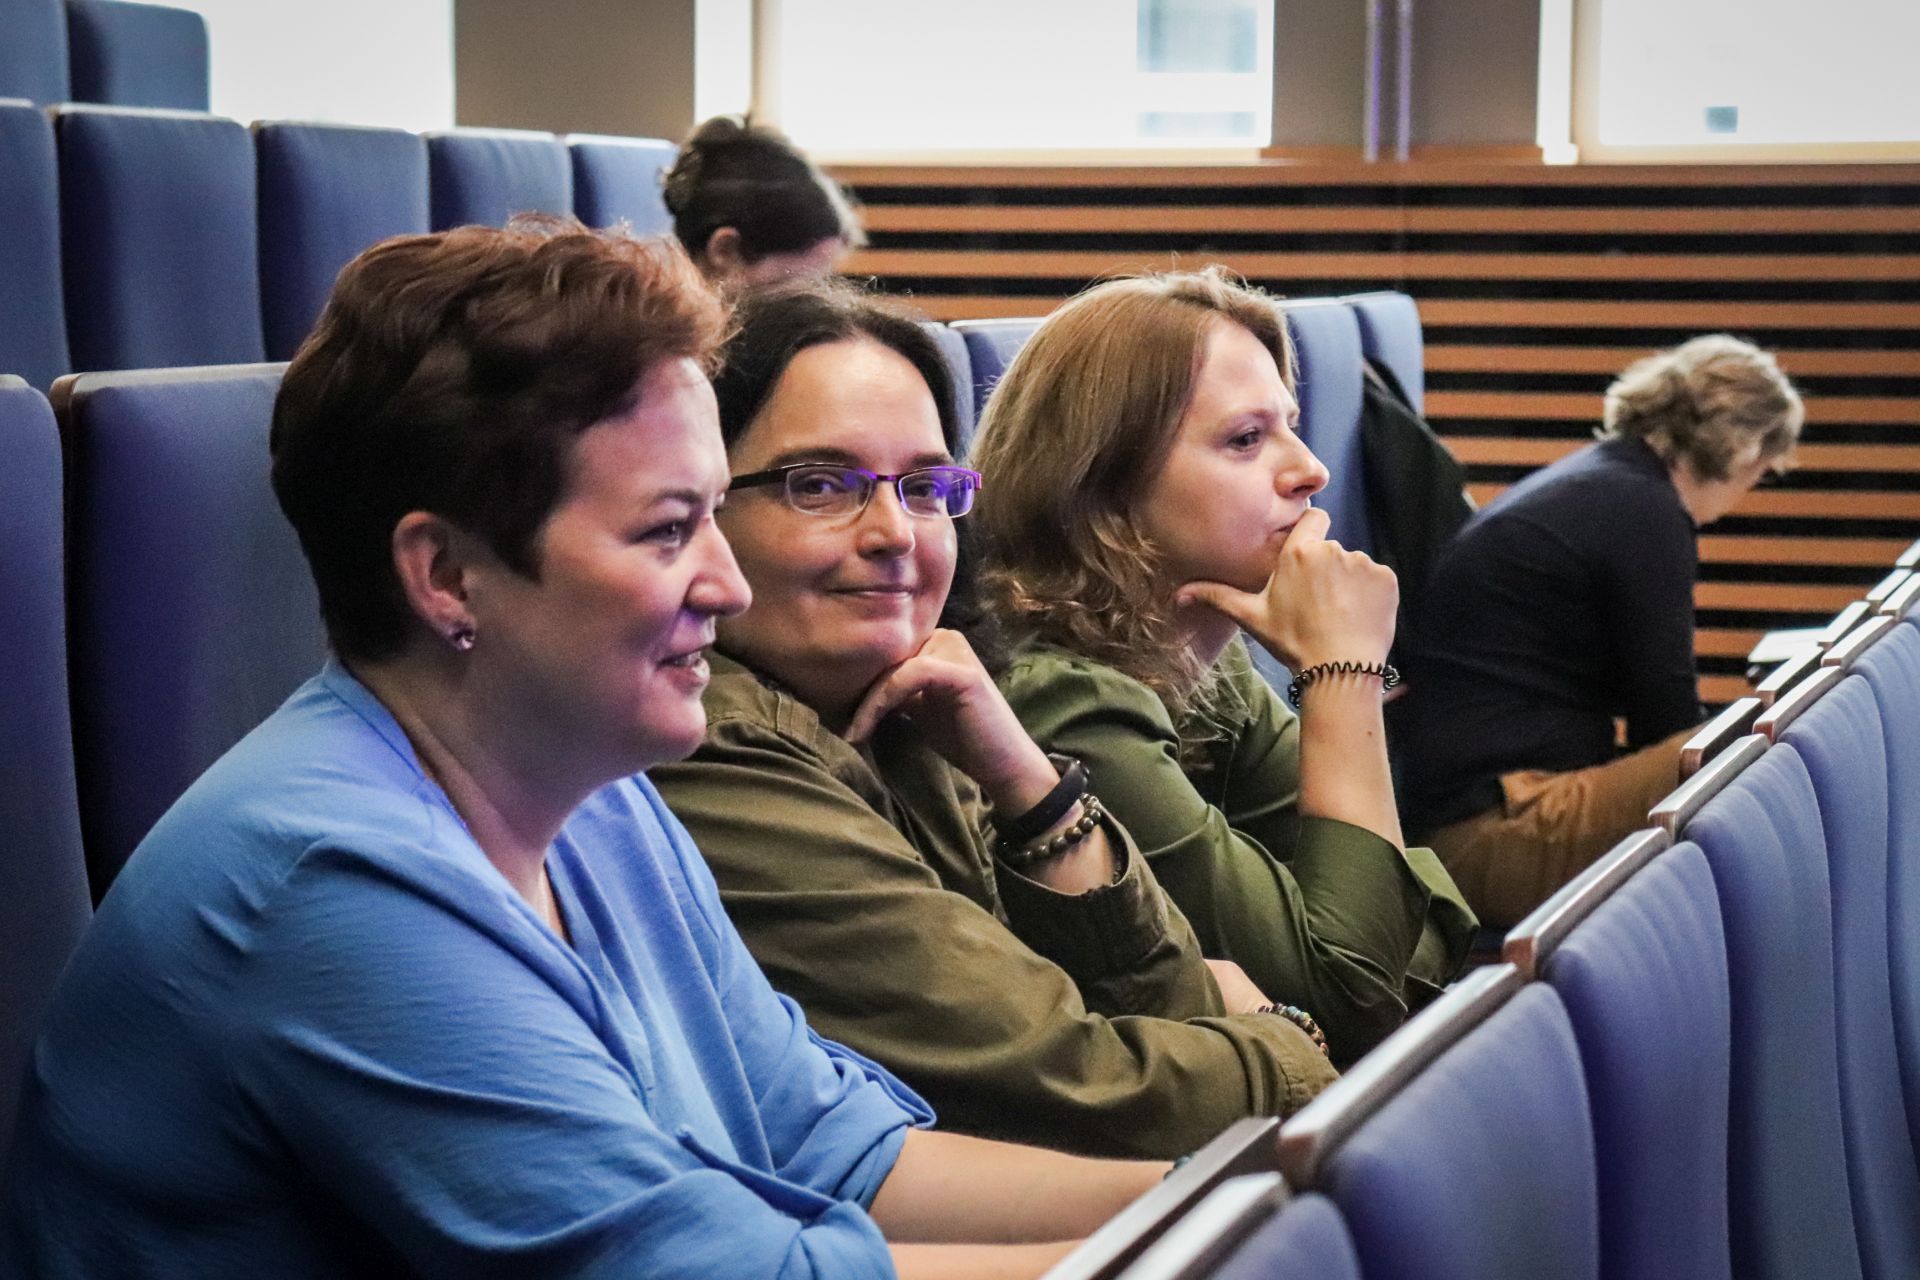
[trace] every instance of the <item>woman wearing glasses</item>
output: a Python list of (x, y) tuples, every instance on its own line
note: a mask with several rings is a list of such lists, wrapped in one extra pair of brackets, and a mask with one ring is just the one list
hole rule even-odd
[(713, 624), (747, 607), (748, 589), (711, 517), (729, 479), (706, 371), (725, 313), (678, 249), (552, 223), (397, 238), (347, 266), (314, 334), (288, 368), (273, 415), (273, 485), (311, 563), (335, 659), (189, 789), (132, 856), (71, 963), (42, 1032), (0, 1213), (0, 1273), (47, 1277), (763, 1277), (1033, 1277), (1165, 1172), (1164, 1164), (1098, 1162), (926, 1131), (927, 1109), (882, 1068), (816, 1036), (746, 955), (697, 852), (640, 772), (698, 744)]
[(1021, 727), (965, 636), (939, 625), (960, 559), (956, 521), (970, 509), (978, 476), (953, 463), (950, 381), (935, 347), (915, 322), (842, 285), (750, 296), (715, 383), (734, 484), (720, 521), (756, 598), (751, 610), (720, 623), (704, 743), (690, 759), (652, 774), (713, 868), (729, 913), (776, 987), (799, 1000), (819, 1029), (889, 1066), (932, 1101), (947, 1126), (1090, 1153), (1170, 1156), (1192, 1150), (1237, 1117), (1294, 1111), (1333, 1075), (1310, 1020), (1296, 1010), (1274, 1009), (1234, 965), (1211, 966), (1079, 763), (1045, 753)]
[[(1311, 1010), (1342, 1065), (1364, 1053), (1460, 967), (1473, 920), (1431, 852), (1403, 849), (1384, 743), (1381, 703), (1398, 594), (1392, 572), (1326, 540), (1327, 517), (1311, 505), (1328, 472), (1300, 439), (1288, 341), (1275, 301), (1212, 271), (1106, 282), (1057, 310), (1025, 346), (995, 391), (981, 428), (983, 587), (1021, 646), (1002, 684), (1024, 724), (1047, 748), (1085, 758), (1167, 890), (1192, 922), (1206, 956), (1234, 959), (1268, 994)], [(1241, 630), (1251, 632), (1296, 673), (1295, 713), (1252, 671)]]

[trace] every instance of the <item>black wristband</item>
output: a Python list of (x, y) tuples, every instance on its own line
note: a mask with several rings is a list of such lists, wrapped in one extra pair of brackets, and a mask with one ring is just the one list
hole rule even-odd
[(1382, 679), (1383, 692), (1394, 688), (1401, 679), (1396, 668), (1387, 663), (1365, 664), (1349, 661), (1336, 661), (1317, 664), (1300, 671), (1289, 684), (1286, 690), (1286, 696), (1291, 706), (1297, 710), (1300, 706), (1301, 693), (1317, 680), (1330, 675), (1371, 675)]
[(1006, 845), (1017, 847), (1030, 843), (1056, 825), (1086, 793), (1090, 785), (1089, 773), (1081, 760), (1048, 752), (1048, 759), (1060, 773), (1060, 781), (1037, 803), (1023, 813), (1007, 818), (995, 815), (992, 820), (996, 832)]

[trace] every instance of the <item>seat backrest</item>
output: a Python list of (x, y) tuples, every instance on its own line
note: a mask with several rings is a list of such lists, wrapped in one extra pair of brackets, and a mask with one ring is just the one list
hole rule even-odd
[(927, 320), (921, 325), (940, 349), (953, 382), (955, 418), (959, 428), (959, 438), (955, 451), (956, 457), (964, 459), (970, 446), (976, 421), (972, 363), (966, 340), (962, 335), (946, 325)]
[(1301, 409), (1301, 437), (1330, 472), (1328, 485), (1313, 501), (1328, 511), (1331, 525), (1328, 536), (1346, 548), (1370, 552), (1373, 548), (1360, 439), (1364, 376), (1359, 326), (1353, 311), (1333, 299), (1290, 301), (1283, 308), (1298, 356), (1299, 374), (1297, 393)]
[(1659, 1280), (1666, 1277), (1728, 1278), (1732, 1275), (1728, 1241), (1727, 1156), (1730, 1055), (1730, 1014), (1725, 942), (1712, 874), (1698, 846), (1683, 844), (1656, 855), (1615, 890), (1539, 961), (1542, 975), (1563, 999), (1578, 1042), (1589, 1094), (1598, 1174), (1601, 1274), (1608, 1280)]
[(1735, 1276), (1757, 1280), (1814, 1275), (1841, 1280), (1861, 1276), (1843, 1143), (1836, 1038), (1831, 892), (1819, 810), (1805, 765), (1793, 750), (1779, 745), (1754, 760), (1693, 816), (1680, 834), (1701, 847), (1712, 871), (1727, 939), (1732, 1065), (1729, 1088), (1729, 1215)]
[(1411, 296), (1396, 290), (1349, 295), (1341, 299), (1354, 313), (1359, 325), (1364, 356), (1391, 371), (1416, 412), (1424, 413), (1424, 348), (1423, 331), (1417, 305)]
[(661, 178), (676, 156), (674, 144), (660, 139), (570, 135), (564, 139), (571, 159), (574, 214), (589, 227), (602, 228), (625, 222), (637, 236), (665, 235), (672, 230), (672, 219), (663, 199)]
[(421, 137), (403, 130), (263, 121), (254, 126), (259, 186), (260, 279), (266, 352), (271, 359), (289, 359), (313, 325), (341, 267), (362, 250), (391, 236), (427, 232), (430, 222), (427, 148)]
[(1904, 1097), (1891, 1011), (1889, 915), (1889, 791), (1885, 725), (1866, 677), (1852, 673), (1816, 702), (1784, 730), (1783, 741), (1804, 763), (1817, 799), (1826, 846), (1834, 915), (1834, 954), (1840, 1078), (1850, 1188), (1864, 1265), (1869, 1276), (1920, 1275), (1920, 1175)]
[(993, 389), (1024, 345), (1040, 327), (1042, 320), (1038, 318), (1003, 318), (994, 319), (955, 321), (949, 326), (962, 337), (970, 360), (975, 414), (983, 410)]
[(88, 920), (89, 906), (74, 780), (66, 663), (60, 449), (53, 416), (44, 398), (18, 378), (0, 377), (0, 602), (0, 751), (0, 993), (0, 1160), (9, 1146), (27, 1054), (56, 980)]
[(0, 75), (0, 97), (26, 99), (41, 105), (68, 101), (71, 95), (65, 5), (62, 0), (0, 0)]
[(1920, 931), (1913, 922), (1920, 919), (1920, 727), (1920, 629), (1902, 624), (1856, 660), (1853, 670), (1865, 679), (1874, 696), (1883, 728), (1888, 778), (1887, 812), (1889, 836), (1886, 902), (1890, 924), (1889, 951), (1892, 1018), (1910, 1139), (1920, 1151)]
[(14, 374), (43, 390), (70, 368), (61, 280), (58, 171), (52, 123), (43, 111), (23, 100), (0, 100), (0, 281), (4, 281), (4, 305), (0, 305), (0, 374)]
[(1274, 1140), (1279, 1122), (1269, 1117), (1249, 1117), (1236, 1122), (1194, 1153), (1183, 1165), (1104, 1224), (1047, 1273), (1047, 1280), (1107, 1280), (1123, 1273), (1132, 1275), (1129, 1265), (1172, 1228), (1181, 1223), (1217, 1188), (1240, 1175), (1272, 1172), (1276, 1158)]
[(536, 211), (564, 216), (573, 213), (572, 172), (566, 146), (553, 134), (529, 130), (460, 129), (425, 133), (429, 159), (431, 225), (436, 231), (463, 225), (502, 226), (516, 214)]
[(55, 117), (60, 156), (63, 269), (72, 366), (87, 371), (256, 362), (263, 358), (256, 228), (256, 188), (253, 146), (245, 128), (234, 121), (203, 114), (80, 106), (62, 108)]
[(259, 366), (80, 376), (68, 384), (62, 419), (72, 465), (70, 578), (76, 746), (83, 826), (94, 889), (98, 896), (155, 820), (204, 769), (270, 712), (319, 665), (325, 652), (316, 596), (294, 535), (270, 492), (267, 436), (281, 365)]
[(207, 23), (200, 13), (188, 9), (119, 0), (66, 0), (72, 101), (203, 112), (210, 108), (210, 62)]
[(1329, 1155), (1317, 1188), (1327, 1193), (1348, 1223), (1364, 1275), (1373, 1280), (1543, 1280), (1554, 1277), (1590, 1279), (1599, 1275), (1598, 1215), (1593, 1142), (1579, 1052), (1565, 1009), (1551, 987), (1528, 984), (1405, 1085)]
[(1349, 1231), (1337, 1208), (1323, 1195), (1311, 1193), (1294, 1197), (1251, 1236), (1218, 1268), (1204, 1273), (1216, 1280), (1361, 1280), (1360, 1264)]

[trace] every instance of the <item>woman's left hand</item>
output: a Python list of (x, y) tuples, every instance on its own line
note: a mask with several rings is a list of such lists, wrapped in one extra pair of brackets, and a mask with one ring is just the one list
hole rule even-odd
[(965, 638), (954, 630), (938, 629), (908, 658), (882, 674), (867, 691), (847, 727), (846, 738), (857, 743), (869, 737), (883, 719), (896, 713), (908, 718), (931, 747), (972, 779), (999, 813), (1021, 813), (1038, 803), (1060, 781), (1057, 770), (1027, 733)]

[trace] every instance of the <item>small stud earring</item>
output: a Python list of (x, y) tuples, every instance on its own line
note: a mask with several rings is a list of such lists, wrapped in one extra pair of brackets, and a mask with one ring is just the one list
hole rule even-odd
[(463, 624), (454, 628), (447, 636), (447, 642), (455, 651), (464, 653), (473, 650), (476, 640), (476, 630), (469, 624)]

